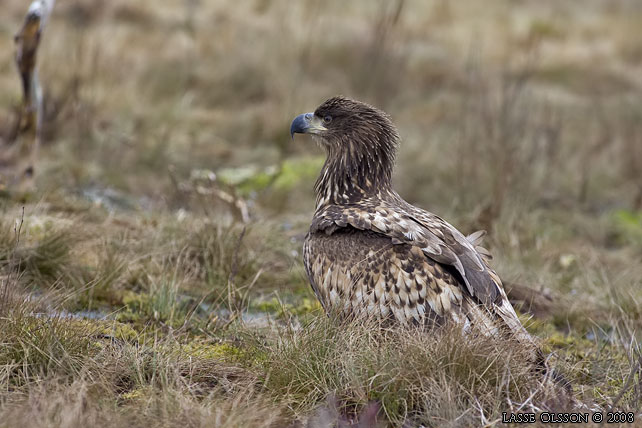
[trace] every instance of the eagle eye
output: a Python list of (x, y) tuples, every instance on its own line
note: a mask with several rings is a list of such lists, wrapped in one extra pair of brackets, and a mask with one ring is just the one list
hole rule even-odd
[(323, 121), (325, 124), (329, 124), (332, 120), (332, 117), (330, 115), (326, 115), (325, 117), (324, 115)]

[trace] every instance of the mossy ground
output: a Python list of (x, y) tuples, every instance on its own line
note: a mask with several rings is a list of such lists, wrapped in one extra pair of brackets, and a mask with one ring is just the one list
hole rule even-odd
[(368, 323), (345, 324), (324, 315), (307, 282), (300, 252), (314, 206), (313, 184), (323, 160), (321, 151), (304, 137), (291, 141), (287, 126), (294, 115), (314, 109), (325, 98), (340, 93), (376, 104), (391, 114), (403, 137), (394, 184), (405, 198), (440, 215), (466, 233), (488, 228), (486, 243), (528, 329), (540, 339), (553, 364), (573, 385), (574, 396), (588, 408), (618, 408), (639, 414), (642, 400), (639, 336), (642, 322), (642, 82), (641, 10), (635, 2), (419, 2), (326, 2), (250, 1), (246, 2), (58, 1), (41, 45), (40, 73), (46, 99), (45, 143), (40, 152), (35, 188), (27, 191), (6, 187), (12, 164), (5, 156), (19, 142), (9, 141), (21, 89), (12, 62), (12, 38), (26, 10), (24, 1), (4, 1), (0, 18), (0, 267), (0, 427), (109, 426), (324, 427), (350, 418), (371, 426), (374, 413), (382, 426), (501, 426), (501, 411), (564, 409), (525, 362), (523, 351), (509, 342), (492, 342), (446, 330), (429, 334), (381, 329)]

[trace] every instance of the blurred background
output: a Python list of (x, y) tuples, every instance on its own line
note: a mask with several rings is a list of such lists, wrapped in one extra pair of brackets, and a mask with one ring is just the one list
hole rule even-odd
[[(301, 245), (314, 209), (313, 186), (325, 156), (307, 136), (289, 137), (289, 123), (297, 114), (313, 110), (326, 99), (338, 93), (376, 105), (391, 115), (403, 138), (393, 182), (402, 197), (447, 219), (466, 234), (481, 228), (490, 231), (485, 244), (495, 256), (494, 264), (524, 319), (532, 317), (529, 327), (568, 360), (572, 378), (603, 389), (586, 394), (615, 394), (629, 374), (631, 347), (617, 348), (615, 342), (642, 327), (642, 4), (635, 0), (370, 1), (58, 0), (41, 38), (37, 59), (43, 95), (42, 140), (35, 167), (35, 181), (25, 188), (12, 181), (22, 137), (17, 131), (22, 91), (14, 60), (14, 36), (22, 25), (29, 1), (0, 0), (0, 263), (3, 283), (30, 296), (46, 296), (30, 310), (127, 323), (134, 329), (184, 327), (194, 334), (217, 330), (235, 315), (262, 326), (266, 316), (293, 319), (320, 311), (301, 266)], [(610, 351), (619, 358), (602, 358)]]
[[(37, 188), (45, 195), (67, 189), (92, 198), (121, 192), (131, 207), (162, 209), (190, 208), (173, 180), (184, 181), (196, 170), (210, 169), (221, 183), (238, 187), (239, 195), (254, 203), (252, 214), (256, 218), (312, 213), (312, 187), (323, 153), (307, 139), (289, 140), (288, 125), (294, 115), (313, 109), (331, 95), (342, 94), (377, 105), (392, 116), (403, 138), (395, 181), (400, 192), (411, 201), (447, 215), (451, 211), (466, 213), (489, 226), (507, 208), (562, 207), (598, 215), (618, 209), (639, 210), (642, 205), (641, 98), (642, 32), (639, 28), (642, 7), (638, 1), (497, 1), (487, 5), (476, 2), (412, 1), (295, 2), (259, 0), (232, 4), (222, 1), (144, 1), (58, 0), (44, 34), (38, 59), (45, 101), (44, 146), (39, 157)], [(13, 36), (21, 25), (29, 2), (3, 0), (0, 24), (0, 141), (7, 146), (21, 89), (13, 60)]]

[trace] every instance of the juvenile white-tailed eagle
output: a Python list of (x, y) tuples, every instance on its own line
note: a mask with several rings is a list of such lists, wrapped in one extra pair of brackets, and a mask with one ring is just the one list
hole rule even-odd
[(531, 338), (522, 326), (504, 291), (499, 276), (488, 266), (486, 254), (475, 245), (480, 234), (467, 238), (454, 227), (436, 215), (407, 203), (391, 188), (391, 178), (399, 136), (388, 115), (374, 107), (361, 102), (342, 97), (335, 97), (326, 101), (313, 112), (299, 115), (292, 122), (290, 132), (310, 134), (326, 150), (327, 158), (316, 184), (316, 209), (304, 246), (304, 264), (313, 289), (326, 311), (338, 310), (350, 316), (366, 314), (403, 324), (440, 325), (452, 320), (466, 329), (479, 330), (487, 335), (509, 331), (530, 342)]

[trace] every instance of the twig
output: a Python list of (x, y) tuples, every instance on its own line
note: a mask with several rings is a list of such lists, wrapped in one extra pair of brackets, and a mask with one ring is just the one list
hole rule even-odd
[[(23, 206), (19, 223), (17, 220), (14, 227), (15, 242), (9, 257), (8, 272), (7, 277), (3, 280), (0, 298), (0, 313), (4, 313), (9, 300), (10, 288), (14, 280), (17, 281), (20, 269), (20, 261), (18, 261), (16, 266), (16, 254), (20, 241), (21, 231), (24, 221), (24, 208)], [(12, 277), (15, 273), (15, 278)]]
[(615, 409), (620, 401), (624, 395), (631, 388), (631, 384), (635, 376), (639, 372), (641, 365), (642, 355), (640, 355), (635, 365), (630, 372), (624, 385), (615, 399), (612, 405), (612, 409)]
[(231, 304), (232, 300), (232, 290), (234, 287), (234, 281), (238, 271), (238, 259), (240, 248), (246, 232), (246, 227), (244, 226), (239, 236), (233, 255), (231, 266), (230, 274), (228, 278), (227, 286), (228, 296), (228, 304), (229, 308), (233, 313)]

